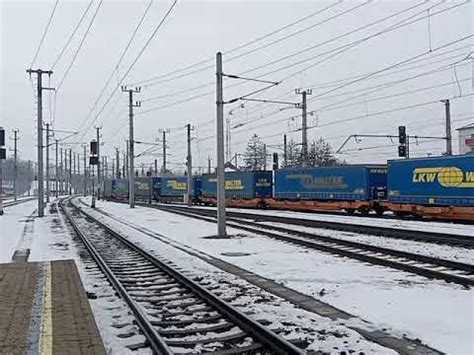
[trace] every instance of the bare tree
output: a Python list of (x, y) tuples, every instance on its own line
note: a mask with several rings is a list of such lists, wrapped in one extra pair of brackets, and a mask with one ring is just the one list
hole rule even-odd
[(246, 150), (244, 155), (245, 169), (252, 171), (257, 170), (261, 170), (264, 168), (265, 156), (265, 151), (264, 144), (260, 137), (255, 133), (249, 140), (247, 144)]

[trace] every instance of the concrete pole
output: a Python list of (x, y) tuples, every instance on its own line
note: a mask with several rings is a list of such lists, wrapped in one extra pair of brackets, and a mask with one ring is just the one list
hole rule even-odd
[(284, 154), (284, 166), (287, 167), (287, 136), (286, 133), (283, 137), (283, 141), (284, 149), (283, 148)]
[(133, 92), (131, 89), (129, 92), (129, 157), (130, 165), (129, 170), (130, 168), (129, 175), (129, 207), (134, 209), (135, 205), (135, 187), (134, 180), (135, 182), (134, 163), (134, 138), (133, 115)]
[(211, 174), (211, 158), (212, 157), (208, 156), (208, 174)]
[(120, 176), (120, 155), (119, 150), (120, 149), (116, 148), (116, 178), (118, 179)]
[(58, 141), (56, 138), (55, 143), (55, 190), (56, 192), (55, 195), (57, 199), (58, 197), (59, 191), (58, 193), (59, 185), (59, 179), (58, 160)]
[(84, 188), (83, 186), (84, 192), (84, 196), (87, 196), (87, 148), (88, 147), (84, 146), (84, 153), (83, 162), (84, 168), (83, 166), (84, 180)]
[(50, 183), (49, 154), (49, 150), (50, 124), (46, 122), (46, 147), (45, 145), (46, 153), (46, 202), (49, 203), (50, 201)]
[(166, 132), (164, 129), (162, 133), (163, 135), (163, 164), (162, 168), (163, 170), (163, 174), (166, 174), (167, 169), (166, 164)]
[(72, 195), (72, 149), (73, 148), (69, 149), (69, 195)]
[(13, 131), (14, 135), (14, 182), (13, 180), (14, 188), (13, 186), (14, 192), (14, 201), (17, 201), (17, 196), (18, 192), (17, 188), (18, 172), (17, 150), (18, 131), (19, 130), (15, 130)]
[(38, 170), (37, 178), (38, 186), (38, 216), (43, 218), (44, 214), (44, 192), (43, 169), (43, 131), (42, 126), (43, 122), (42, 115), (42, 75), (40, 71), (37, 75), (37, 148)]
[(450, 105), (450, 99), (442, 100), (443, 103), (444, 101), (445, 107), (445, 117), (446, 123), (445, 121), (446, 141), (446, 153), (448, 156), (452, 155), (452, 143), (451, 126)]
[(302, 166), (306, 168), (308, 161), (308, 157), (307, 136), (307, 92), (303, 90), (302, 95)]
[(186, 201), (188, 206), (192, 206), (192, 162), (191, 141), (191, 124), (187, 124), (187, 201)]
[(217, 142), (217, 218), (218, 221), (217, 226), (217, 235), (220, 237), (227, 237), (226, 228), (225, 194), (225, 179), (224, 156), (224, 122), (223, 111), (224, 107), (223, 96), (223, 78), (222, 59), (222, 55), (219, 51), (216, 56), (216, 98)]
[(98, 159), (97, 166), (97, 200), (100, 200), (100, 191), (101, 177), (100, 170), (101, 166), (100, 159), (100, 127), (96, 127), (97, 141), (97, 155)]
[(128, 179), (129, 175), (129, 157), (129, 140), (126, 140), (126, 151), (125, 168), (125, 172), (127, 176)]
[(60, 185), (61, 195), (63, 195), (64, 187), (64, 181), (63, 164), (63, 148), (60, 148)]

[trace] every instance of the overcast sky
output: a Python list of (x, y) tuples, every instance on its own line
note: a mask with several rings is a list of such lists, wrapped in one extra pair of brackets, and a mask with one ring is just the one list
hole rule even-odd
[[(156, 142), (160, 129), (168, 129), (169, 160), (173, 168), (183, 171), (186, 152), (186, 124), (192, 122), (194, 165), (205, 166), (209, 154), (215, 162), (215, 52), (224, 52), (223, 66), (226, 73), (274, 81), (283, 80), (281, 84), (250, 97), (296, 102), (302, 98), (294, 93), (294, 88), (309, 88), (313, 90), (308, 99), (310, 141), (323, 136), (336, 150), (349, 134), (396, 134), (398, 125), (406, 125), (409, 134), (424, 136), (444, 136), (444, 105), (438, 100), (450, 98), (453, 123), (453, 135), (457, 139), (455, 128), (474, 122), (474, 107), (473, 54), (473, 30), (473, 4), (468, 1), (336, 1), (190, 1), (179, 1), (122, 83), (141, 85), (141, 92), (135, 97), (143, 103), (136, 111), (135, 136), (138, 141)], [(117, 146), (123, 152), (128, 131), (127, 97), (117, 86), (171, 5), (170, 1), (154, 1), (120, 65), (116, 64), (150, 1), (74, 1), (60, 0), (32, 69), (50, 70), (85, 10), (88, 10), (77, 32), (53, 69), (51, 81), (45, 76), (43, 85), (57, 87), (63, 81), (56, 94), (44, 91), (44, 119), (59, 130), (80, 130), (79, 134), (65, 142), (87, 142), (94, 138), (94, 127), (101, 126), (105, 153), (111, 157)], [(35, 99), (32, 83), (25, 71), (31, 64), (56, 1), (1, 1), (1, 38), (0, 123), (8, 132), (17, 127), (20, 131), (20, 158), (35, 160)], [(225, 120), (230, 116), (232, 154), (244, 152), (247, 139), (255, 132), (275, 151), (281, 148), (284, 134), (300, 143), (301, 111), (287, 105), (254, 103), (246, 101), (225, 106)], [(396, 156), (396, 143), (387, 138), (366, 138), (357, 143), (352, 139), (339, 157), (349, 162), (362, 163), (383, 162)], [(267, 84), (225, 78), (224, 98), (229, 100), (262, 88)], [(445, 149), (444, 140), (419, 139), (412, 142), (412, 156), (440, 155)], [(68, 74), (64, 76), (99, 5), (98, 12)], [(152, 163), (154, 156), (138, 157), (138, 163)], [(99, 95), (110, 75), (111, 81), (100, 98)], [(150, 146), (137, 145), (137, 154)], [(72, 146), (80, 153), (83, 148), (78, 144)], [(66, 135), (57, 133), (59, 140)], [(459, 149), (455, 139), (454, 150)]]

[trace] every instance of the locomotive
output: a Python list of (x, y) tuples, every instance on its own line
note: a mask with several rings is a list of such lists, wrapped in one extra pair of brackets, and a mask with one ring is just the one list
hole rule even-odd
[[(266, 208), (299, 211), (344, 211), (350, 214), (357, 212), (364, 215), (375, 213), (379, 215), (389, 211), (399, 216), (427, 217), (449, 219), (474, 220), (474, 156), (464, 155), (395, 160), (391, 160), (384, 164), (348, 165), (325, 167), (312, 167), (284, 168), (273, 171), (238, 171), (225, 173), (225, 185), (226, 205), (232, 207)], [(187, 191), (187, 176), (182, 176), (135, 178), (135, 195), (137, 199), (164, 202), (182, 201)], [(204, 174), (200, 176), (193, 176), (192, 203), (212, 206), (216, 205), (216, 194), (217, 180), (215, 174)], [(128, 182), (122, 179), (106, 180), (105, 193), (106, 197), (121, 198), (128, 196)]]

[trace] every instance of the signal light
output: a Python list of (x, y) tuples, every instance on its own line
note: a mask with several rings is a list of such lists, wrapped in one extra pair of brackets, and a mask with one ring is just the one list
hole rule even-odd
[(97, 141), (93, 140), (92, 142), (91, 140), (90, 147), (90, 154), (93, 155), (97, 155), (98, 150), (98, 146)]
[(406, 147), (405, 145), (401, 145), (399, 146), (398, 147), (398, 156), (401, 157), (406, 157)]
[(90, 156), (89, 159), (89, 164), (92, 165), (98, 165), (98, 156)]
[(2, 128), (0, 128), (0, 147), (6, 146), (5, 145), (5, 130)]
[(398, 131), (399, 143), (402, 144), (406, 144), (406, 126), (400, 126), (398, 127)]

